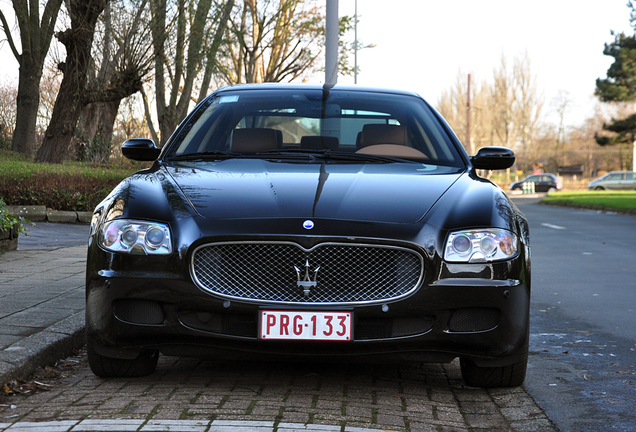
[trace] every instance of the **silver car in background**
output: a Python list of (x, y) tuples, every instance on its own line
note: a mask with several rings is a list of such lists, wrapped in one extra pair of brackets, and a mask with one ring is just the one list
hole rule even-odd
[(636, 190), (636, 174), (632, 171), (614, 171), (590, 182), (588, 186), (588, 190)]

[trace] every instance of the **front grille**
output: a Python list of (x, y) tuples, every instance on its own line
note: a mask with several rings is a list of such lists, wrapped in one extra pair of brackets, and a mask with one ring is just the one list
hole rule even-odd
[(218, 243), (201, 246), (195, 250), (191, 267), (194, 280), (201, 288), (225, 297), (265, 302), (331, 304), (380, 302), (405, 296), (416, 290), (423, 278), (423, 258), (411, 249), (376, 245), (358, 244), (324, 243), (307, 250), (294, 243), (284, 242), (255, 242), (251, 243)]

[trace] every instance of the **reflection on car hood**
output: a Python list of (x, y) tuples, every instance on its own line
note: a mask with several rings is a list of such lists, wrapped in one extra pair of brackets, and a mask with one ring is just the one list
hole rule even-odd
[(459, 173), (445, 168), (439, 170), (423, 167), (418, 164), (335, 164), (331, 165), (278, 163), (259, 160), (229, 160), (215, 163), (184, 163), (166, 167), (173, 178), (201, 216), (212, 219), (245, 218), (327, 218), (333, 219), (396, 223), (413, 223), (421, 219), (452, 184), (457, 180)]

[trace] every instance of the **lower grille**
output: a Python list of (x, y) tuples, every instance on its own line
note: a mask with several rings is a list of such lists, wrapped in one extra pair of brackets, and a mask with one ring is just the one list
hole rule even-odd
[(156, 325), (164, 323), (164, 314), (161, 305), (155, 301), (139, 299), (121, 299), (114, 301), (113, 306), (115, 316), (122, 321), (138, 324)]
[[(180, 322), (191, 328), (203, 331), (222, 335), (258, 339), (258, 320), (256, 314), (214, 313), (185, 310), (179, 313)], [(434, 324), (433, 317), (421, 317), (370, 318), (356, 319), (354, 323), (354, 340), (378, 340), (414, 336), (424, 334), (430, 331)]]
[(476, 332), (492, 330), (498, 325), (501, 313), (498, 309), (490, 308), (467, 308), (463, 309), (459, 309), (452, 314), (449, 325), (449, 330), (452, 332)]
[(267, 302), (326, 304), (365, 303), (387, 301), (405, 296), (415, 291), (423, 278), (423, 259), (417, 252), (407, 248), (362, 244), (323, 243), (308, 250), (294, 243), (284, 242), (256, 242), (252, 243), (218, 243), (201, 246), (194, 251), (191, 272), (198, 286), (213, 293), (230, 298)]

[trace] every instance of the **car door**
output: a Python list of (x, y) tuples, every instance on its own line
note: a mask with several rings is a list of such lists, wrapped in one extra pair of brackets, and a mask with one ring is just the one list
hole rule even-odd
[(621, 184), (623, 180), (624, 174), (625, 173), (612, 173), (607, 179), (604, 183), (605, 188), (608, 190), (619, 190), (622, 188)]
[(620, 183), (620, 186), (621, 190), (635, 190), (636, 188), (636, 182), (635, 173), (633, 172), (626, 172), (623, 179)]
[(547, 192), (550, 187), (550, 183), (551, 179), (549, 176), (543, 175), (539, 175), (541, 176), (537, 176), (537, 178), (535, 182), (535, 192)]

